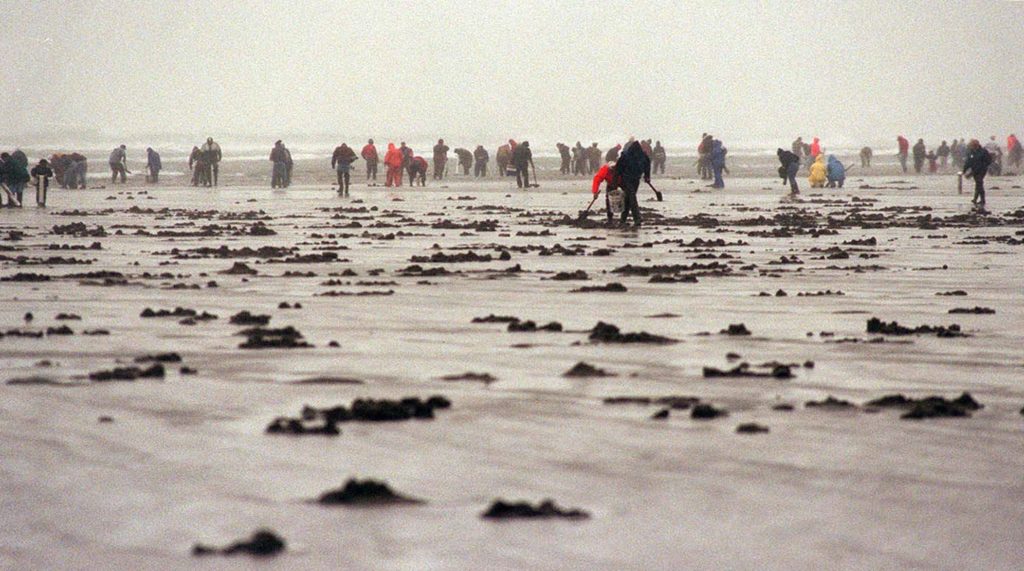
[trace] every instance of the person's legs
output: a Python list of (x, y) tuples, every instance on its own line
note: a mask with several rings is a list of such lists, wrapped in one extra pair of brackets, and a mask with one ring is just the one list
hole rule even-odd
[(23, 206), (23, 192), (25, 183), (21, 182), (19, 183), (14, 183), (9, 186), (12, 193), (16, 198), (18, 203), (15, 205), (19, 207)]
[(724, 188), (724, 181), (722, 178), (722, 173), (723, 167), (720, 165), (713, 165), (714, 179), (713, 188)]
[(607, 189), (605, 193), (606, 203), (606, 210), (607, 220), (610, 225), (614, 220), (612, 208), (610, 200), (609, 192)]
[(344, 192), (344, 174), (339, 164), (336, 168), (336, 174), (338, 186), (338, 193), (341, 194)]
[(799, 194), (799, 188), (797, 180), (797, 175), (799, 171), (799, 164), (795, 162), (790, 164), (787, 170), (787, 174), (789, 181), (792, 194)]
[(974, 177), (975, 181), (975, 201), (980, 205), (985, 205), (985, 198), (984, 179), (987, 173), (985, 171), (980, 173), (975, 173)]
[(114, 164), (115, 163), (110, 163), (111, 175), (111, 184), (115, 184), (117, 180), (117, 171), (118, 165)]
[(624, 192), (624, 203), (620, 221), (624, 225), (626, 224), (629, 216), (632, 215), (635, 226), (639, 226), (641, 222), (640, 212), (637, 198), (637, 194), (639, 186), (639, 179), (634, 180), (630, 179), (622, 179), (621, 187)]
[(524, 171), (522, 168), (517, 166), (516, 169), (516, 177), (517, 187), (522, 188), (524, 187), (523, 181)]

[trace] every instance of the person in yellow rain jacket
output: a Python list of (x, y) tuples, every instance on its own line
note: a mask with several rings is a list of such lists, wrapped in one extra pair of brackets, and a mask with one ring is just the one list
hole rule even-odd
[(824, 160), (825, 156), (822, 152), (816, 158), (814, 163), (810, 167), (810, 172), (808, 180), (812, 188), (823, 188), (827, 180), (827, 168)]

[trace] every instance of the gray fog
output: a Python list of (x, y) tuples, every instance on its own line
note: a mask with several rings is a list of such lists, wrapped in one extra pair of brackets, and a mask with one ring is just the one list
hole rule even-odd
[(276, 136), (292, 134), (328, 134), (350, 137), (437, 137), (499, 140), (511, 136), (553, 140), (640, 135), (688, 143), (706, 129), (730, 142), (790, 140), (799, 133), (837, 142), (889, 139), (899, 132), (911, 137), (979, 136), (1020, 131), (1024, 77), (1019, 63), (1024, 4), (1016, 2), (630, 2), (404, 3), (303, 1), (216, 2), (7, 0), (0, 28), (4, 72), (0, 74), (2, 139), (45, 134), (63, 139), (90, 131), (113, 137), (158, 134)]

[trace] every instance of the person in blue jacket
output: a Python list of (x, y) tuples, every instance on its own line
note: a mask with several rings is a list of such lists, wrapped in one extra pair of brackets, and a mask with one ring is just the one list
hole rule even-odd
[(832, 188), (843, 188), (845, 180), (845, 166), (833, 155), (829, 155), (827, 163), (827, 187)]
[(714, 181), (711, 188), (724, 188), (724, 182), (722, 176), (723, 169), (725, 168), (725, 159), (727, 151), (720, 140), (713, 140), (709, 159), (711, 164), (714, 175)]

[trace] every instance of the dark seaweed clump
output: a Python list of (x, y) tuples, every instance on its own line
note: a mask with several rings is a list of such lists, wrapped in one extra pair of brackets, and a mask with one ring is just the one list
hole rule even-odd
[(676, 343), (678, 340), (641, 331), (641, 332), (622, 333), (617, 326), (603, 322), (598, 322), (590, 332), (589, 338), (592, 342), (603, 343), (634, 343), (667, 344)]
[(547, 499), (535, 506), (525, 502), (507, 502), (498, 498), (480, 517), (487, 519), (541, 519), (560, 518), (574, 520), (586, 519), (590, 517), (589, 512), (576, 508), (566, 509), (558, 506), (553, 500)]
[(260, 557), (274, 556), (284, 551), (286, 547), (286, 541), (271, 530), (259, 530), (252, 535), (250, 539), (237, 541), (225, 547), (221, 548), (200, 544), (195, 544), (192, 549), (192, 554), (196, 556), (215, 555), (228, 555), (245, 554)]
[(908, 420), (919, 420), (929, 418), (952, 417), (970, 417), (972, 412), (979, 410), (984, 407), (974, 399), (970, 393), (965, 392), (955, 399), (948, 399), (938, 396), (931, 396), (919, 399), (911, 398), (901, 394), (888, 395), (865, 403), (865, 406), (880, 408), (893, 408), (908, 409), (900, 418)]
[(343, 487), (325, 492), (318, 498), (317, 502), (324, 505), (371, 506), (394, 504), (421, 504), (422, 500), (404, 496), (396, 493), (384, 482), (369, 479), (365, 480), (349, 479)]

